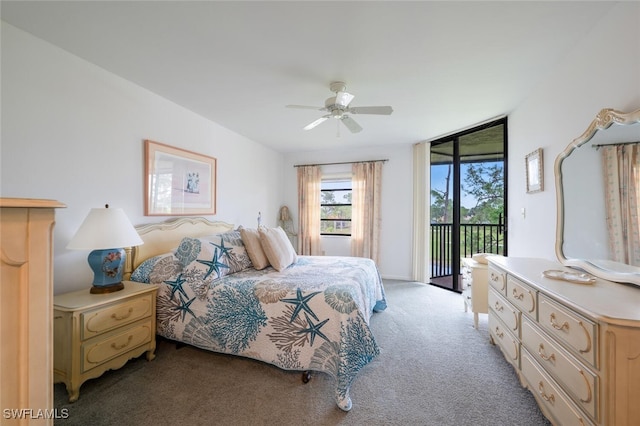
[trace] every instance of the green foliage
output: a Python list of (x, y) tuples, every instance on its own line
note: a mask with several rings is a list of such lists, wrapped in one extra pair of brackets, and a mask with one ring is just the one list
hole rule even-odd
[(504, 212), (504, 181), (503, 168), (495, 164), (487, 165), (483, 163), (473, 163), (468, 166), (463, 185), (461, 189), (467, 194), (472, 196), (477, 200), (477, 204), (469, 210), (468, 215), (462, 215), (465, 223), (498, 223), (499, 217)]

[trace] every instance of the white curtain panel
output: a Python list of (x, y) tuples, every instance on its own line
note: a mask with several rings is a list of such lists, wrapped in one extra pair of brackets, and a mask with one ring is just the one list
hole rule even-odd
[(636, 144), (616, 145), (602, 147), (602, 153), (605, 189), (605, 203), (607, 214), (607, 223), (609, 238), (609, 242), (613, 260), (619, 262), (640, 267), (640, 143)]
[(321, 183), (321, 171), (320, 166), (309, 165), (311, 166), (299, 166), (297, 169), (299, 199), (298, 204), (299, 219), (298, 254), (303, 255), (321, 255), (320, 234), (320, 205)]
[(415, 144), (413, 150), (413, 230), (413, 264), (412, 280), (427, 283), (431, 276), (429, 267), (430, 263), (429, 243), (430, 203), (430, 142)]
[(369, 258), (379, 263), (381, 193), (382, 169), (383, 161), (375, 161), (373, 162), (361, 162), (352, 164), (352, 217), (351, 252), (352, 256)]

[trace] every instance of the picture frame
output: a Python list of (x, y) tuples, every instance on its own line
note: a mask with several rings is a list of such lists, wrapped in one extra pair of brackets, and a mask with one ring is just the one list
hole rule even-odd
[(145, 140), (145, 216), (171, 216), (216, 215), (216, 187), (217, 159), (215, 158), (150, 140)]
[(526, 193), (532, 193), (544, 191), (543, 155), (542, 148), (539, 148), (525, 156), (526, 178)]

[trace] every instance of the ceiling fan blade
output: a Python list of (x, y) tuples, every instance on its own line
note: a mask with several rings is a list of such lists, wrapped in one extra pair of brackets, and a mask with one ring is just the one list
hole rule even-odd
[(343, 115), (341, 119), (341, 120), (346, 127), (353, 133), (357, 133), (361, 131), (362, 127), (354, 120), (350, 117), (345, 115)]
[(302, 129), (307, 130), (308, 130), (312, 129), (325, 121), (330, 117), (330, 115), (326, 115), (322, 117), (309, 124)]
[(362, 107), (353, 107), (348, 109), (348, 112), (355, 114), (369, 114), (386, 115), (390, 115), (393, 111), (392, 106), (366, 106)]
[(304, 109), (321, 110), (319, 111), (325, 110), (325, 107), (310, 106), (300, 105), (286, 105), (285, 107), (287, 108)]
[(336, 94), (336, 98), (335, 103), (344, 107), (347, 107), (354, 98), (355, 96), (347, 92), (342, 91), (338, 91)]

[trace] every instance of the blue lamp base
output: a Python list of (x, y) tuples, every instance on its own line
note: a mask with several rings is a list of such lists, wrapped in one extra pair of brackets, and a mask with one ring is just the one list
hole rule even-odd
[(124, 285), (122, 281), (123, 270), (125, 265), (126, 255), (124, 250), (119, 247), (114, 249), (105, 249), (95, 250), (90, 253), (88, 257), (89, 265), (94, 273), (93, 285), (90, 291), (91, 294), (101, 294), (114, 292), (124, 289)]

